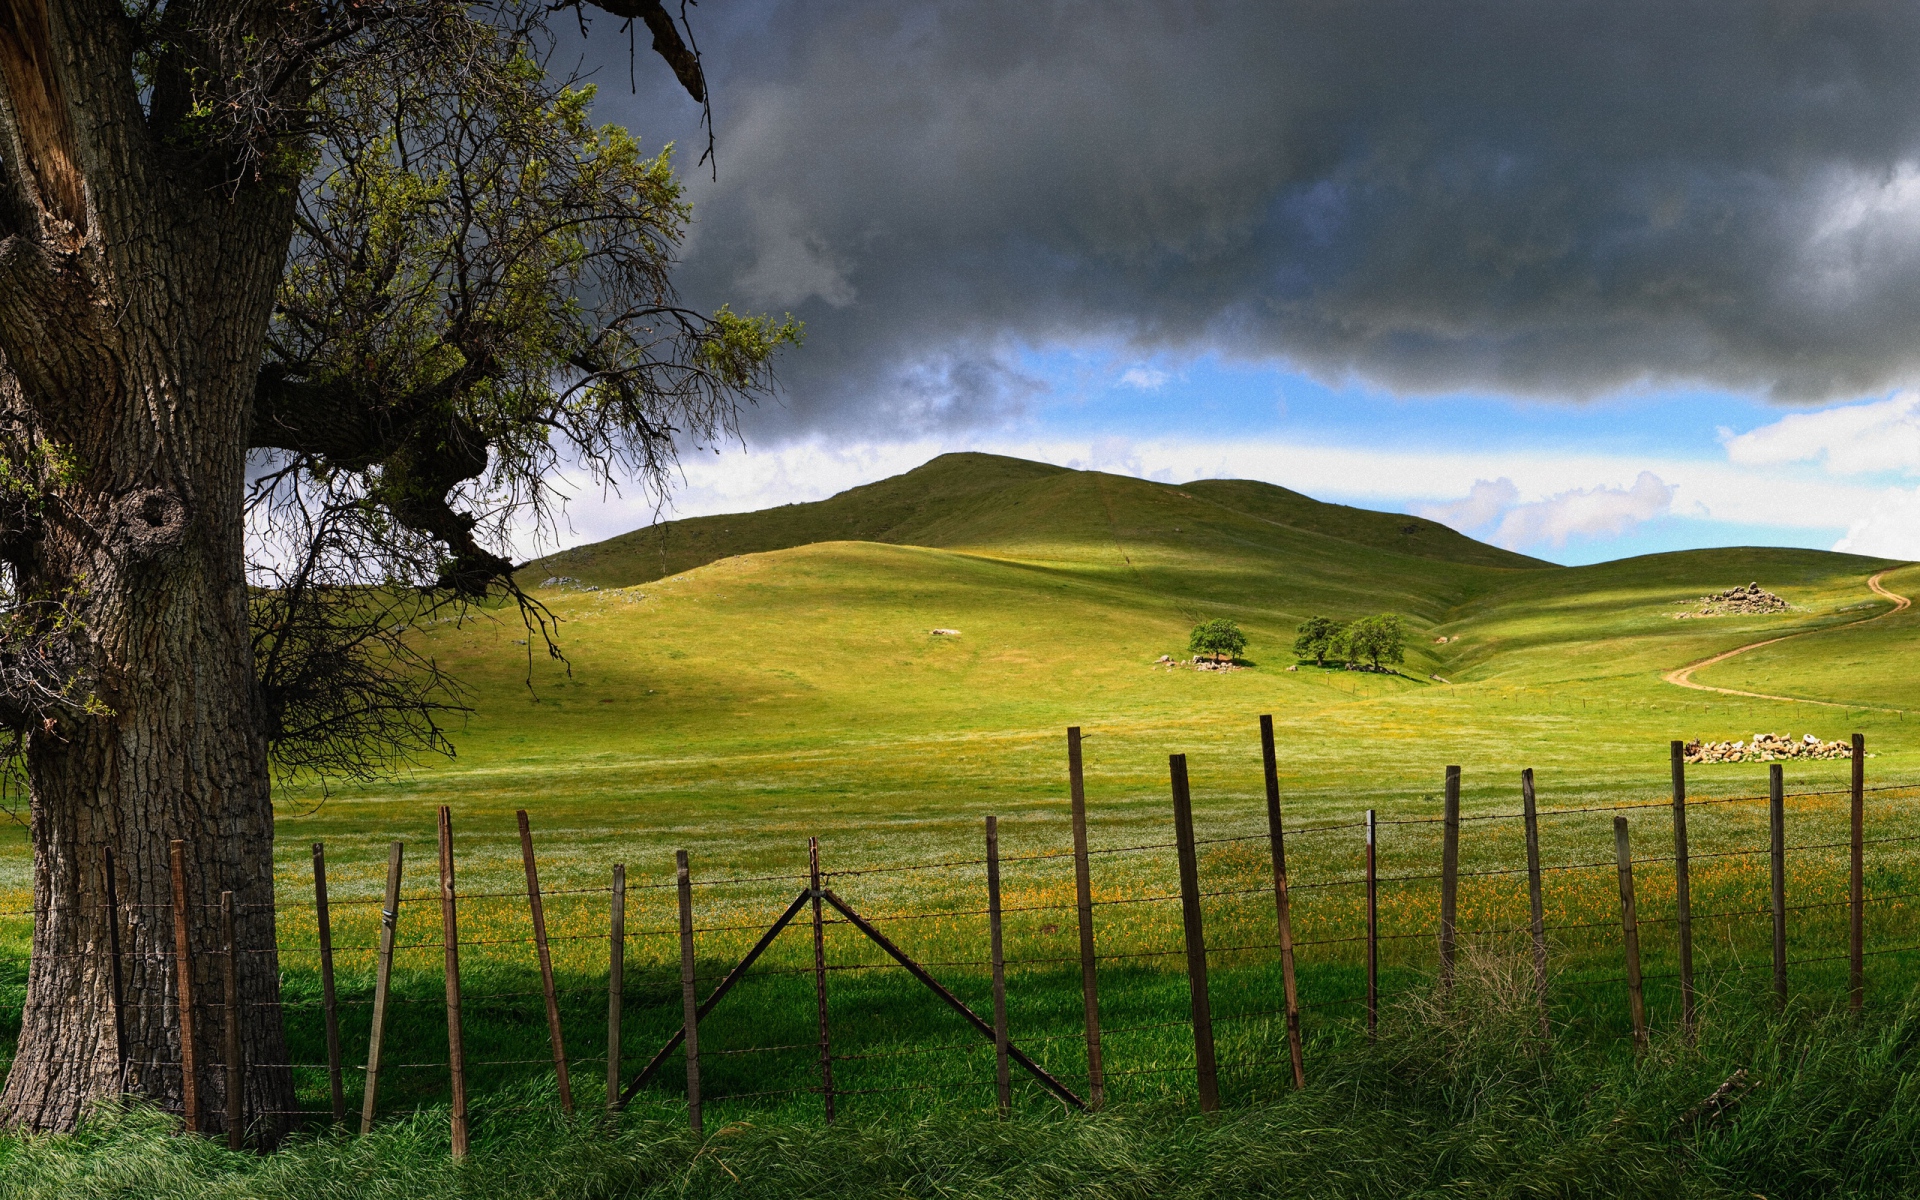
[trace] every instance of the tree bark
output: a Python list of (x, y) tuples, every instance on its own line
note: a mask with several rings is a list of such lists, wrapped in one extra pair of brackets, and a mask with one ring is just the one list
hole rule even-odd
[[(12, 566), (21, 594), (64, 595), (83, 624), (71, 640), (103, 708), (55, 713), (31, 724), (27, 749), (36, 919), (19, 1051), (0, 1097), (0, 1119), (33, 1130), (70, 1129), (92, 1103), (124, 1091), (178, 1109), (183, 1094), (168, 844), (184, 840), (203, 1130), (225, 1128), (218, 910), (222, 890), (235, 892), (248, 1122), (255, 1136), (272, 1141), (294, 1106), (278, 1000), (269, 775), (250, 662), (242, 505), (250, 398), (268, 316), (292, 229), (289, 181), (233, 180), (146, 129), (118, 4), (0, 0), (4, 207), (18, 216), (0, 244), (0, 345), (33, 434), (70, 456), (75, 471), (57, 490), (43, 527)], [(116, 1062), (107, 920), (120, 926), (127, 1063)], [(103, 863), (112, 848), (120, 912), (106, 912)]]

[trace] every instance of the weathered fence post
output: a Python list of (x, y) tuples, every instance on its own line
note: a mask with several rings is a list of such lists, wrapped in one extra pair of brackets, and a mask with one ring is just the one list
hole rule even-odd
[(996, 1057), (996, 1096), (1002, 1117), (1009, 1115), (1011, 1104), (1010, 1078), (1008, 1054), (1009, 1037), (1006, 1000), (997, 818), (990, 814), (986, 819), (986, 858), (989, 912), (990, 953), (994, 1038)]
[(233, 892), (222, 891), (220, 901), (223, 976), (225, 1108), (227, 1143), (229, 1150), (239, 1150), (244, 1146), (244, 1087), (245, 1065), (243, 1059), (238, 963), (233, 918)]
[(1084, 1017), (1089, 1083), (1089, 1105), (1097, 1110), (1105, 1105), (1104, 1073), (1098, 1001), (1096, 951), (1090, 873), (1081, 738), (1079, 726), (1067, 730), (1071, 813)]
[(103, 862), (105, 885), (109, 964), (109, 980), (112, 993), (113, 1016), (116, 1052), (116, 1089), (123, 1094), (126, 1090), (128, 1057), (124, 1013), (124, 989), (119, 931), (120, 914), (113, 851), (109, 848), (104, 851)]
[(396, 935), (403, 862), (403, 843), (394, 840), (390, 845), (388, 868), (381, 919), (380, 939), (376, 967), (376, 984), (372, 1010), (368, 1056), (363, 1090), (360, 1133), (370, 1133), (374, 1120)]
[(1850, 1010), (1856, 1014), (1862, 1010), (1864, 999), (1864, 873), (1863, 859), (1864, 807), (1864, 736), (1856, 732), (1851, 739), (1850, 856)]
[(541, 976), (550, 1040), (550, 1047), (556, 1071), (558, 1090), (563, 1113), (573, 1115), (574, 1106), (564, 1045), (561, 1017), (556, 993), (544, 912), (543, 898), (539, 886), (537, 862), (531, 836), (528, 812), (520, 808), (517, 817), (536, 953)]
[(183, 1113), (186, 1131), (196, 1133), (201, 1129), (194, 1027), (193, 977), (190, 949), (188, 906), (184, 864), (184, 841), (174, 838), (170, 843), (170, 869), (175, 939), (176, 982), (181, 1060)]
[(1185, 946), (1189, 977), (1193, 1032), (1195, 1041), (1196, 1073), (1200, 1104), (1203, 1113), (1219, 1110), (1217, 1067), (1211, 1018), (1202, 907), (1185, 754), (1169, 756)]
[(1646, 1051), (1648, 1039), (1637, 928), (1637, 919), (1628, 824), (1627, 819), (1622, 816), (1614, 818), (1614, 827), (1630, 1015), (1636, 1051)]
[(1377, 889), (1377, 823), (1375, 810), (1369, 808), (1366, 813), (1365, 876), (1366, 933), (1366, 1019), (1369, 1039), (1377, 1034), (1378, 1002), (1378, 947), (1379, 939)]
[(450, 807), (442, 805), (439, 811), (439, 868), (445, 966), (445, 991), (451, 1100), (451, 1145), (453, 1158), (460, 1159), (467, 1157), (469, 1141), (460, 987), (455, 866)]
[(817, 837), (809, 837), (809, 859), (814, 961), (814, 977), (819, 1036), (819, 1058), (825, 1119), (830, 1124), (835, 1120), (835, 1108), (824, 939), (823, 898)]
[(610, 1118), (618, 1113), (620, 1107), (622, 1027), (624, 988), (624, 957), (626, 890), (625, 868), (623, 863), (615, 863), (612, 868), (611, 879), (605, 1107)]
[(690, 1128), (696, 1136), (703, 1133), (698, 1046), (698, 1000), (696, 992), (696, 968), (690, 872), (687, 850), (676, 852), (677, 883), (683, 1010), (683, 1048), (685, 1061)]
[(1541, 1035), (1544, 1039), (1550, 1035), (1548, 1008), (1548, 960), (1544, 921), (1543, 891), (1539, 847), (1537, 803), (1532, 768), (1522, 770), (1523, 814), (1529, 893), (1530, 927), (1534, 967), (1535, 984)]
[(1770, 867), (1772, 931), (1773, 937), (1773, 987), (1776, 1006), (1784, 1008), (1787, 996), (1785, 877), (1785, 835), (1783, 766), (1774, 762), (1769, 769)]
[(1695, 1035), (1696, 999), (1694, 982), (1690, 895), (1690, 870), (1686, 807), (1685, 750), (1683, 741), (1673, 740), (1670, 745), (1675, 866), (1677, 946), (1682, 1011), (1681, 1018), (1683, 1037), (1690, 1039)]
[(1270, 852), (1272, 865), (1290, 1061), (1296, 1090), (1304, 1088), (1303, 1050), (1293, 942), (1288, 875), (1286, 870), (1282, 819), (1277, 771), (1277, 756), (1271, 715), (1262, 715), (1260, 719)]
[(324, 844), (316, 841), (312, 846), (316, 923), (323, 995), (323, 1016), (327, 1049), (330, 1098), (334, 1123), (345, 1124), (344, 1090), (328, 894), (326, 877)]
[(1440, 929), (1439, 934), (1440, 980), (1443, 994), (1451, 993), (1455, 969), (1461, 767), (1449, 764), (1445, 769)]

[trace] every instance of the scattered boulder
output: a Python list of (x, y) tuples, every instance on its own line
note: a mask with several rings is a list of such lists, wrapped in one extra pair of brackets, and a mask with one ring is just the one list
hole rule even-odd
[(935, 628), (930, 631), (931, 636), (960, 636), (960, 632), (956, 629), (946, 628)]
[(1690, 741), (1684, 746), (1685, 762), (1690, 763), (1762, 762), (1790, 759), (1848, 759), (1852, 753), (1850, 744), (1842, 741), (1824, 741), (1810, 733), (1797, 740), (1788, 735), (1769, 733), (1754, 733), (1750, 740), (1728, 742)]
[(1784, 598), (1763, 589), (1755, 582), (1742, 587), (1738, 586), (1698, 598), (1698, 608), (1693, 611), (1675, 614), (1676, 619), (1725, 615), (1747, 615), (1780, 613), (1788, 611), (1791, 606)]

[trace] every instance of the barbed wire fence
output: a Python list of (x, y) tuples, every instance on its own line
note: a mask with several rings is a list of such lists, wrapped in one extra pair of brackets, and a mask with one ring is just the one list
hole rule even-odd
[[(383, 1115), (448, 1100), (454, 1154), (466, 1154), (473, 1117), (540, 1109), (581, 1116), (575, 1083), (589, 1070), (588, 1105), (612, 1117), (643, 1096), (681, 1104), (695, 1132), (715, 1104), (815, 1103), (827, 1122), (869, 1096), (897, 1105), (974, 1091), (1004, 1113), (1035, 1098), (1081, 1110), (1147, 1094), (1194, 1096), (1205, 1112), (1222, 1106), (1222, 1079), (1305, 1087), (1313, 1072), (1314, 1033), (1374, 1037), (1384, 1005), (1406, 995), (1451, 997), (1472, 954), (1494, 948), (1525, 961), (1542, 1036), (1551, 1036), (1557, 988), (1595, 1006), (1592, 989), (1618, 987), (1626, 1037), (1644, 1049), (1657, 1019), (1648, 990), (1690, 1038), (1717, 980), (1744, 978), (1764, 943), (1772, 1003), (1785, 1006), (1793, 976), (1845, 966), (1848, 1007), (1865, 1004), (1868, 960), (1920, 950), (1869, 938), (1869, 917), (1920, 897), (1898, 860), (1881, 864), (1889, 886), (1868, 892), (1867, 851), (1920, 841), (1920, 833), (1867, 837), (1867, 806), (1920, 793), (1916, 784), (1865, 785), (1865, 741), (1854, 735), (1849, 788), (1788, 794), (1776, 761), (1765, 794), (1689, 798), (1681, 744), (1673, 743), (1670, 799), (1541, 808), (1531, 770), (1521, 773), (1521, 811), (1462, 813), (1460, 768), (1446, 768), (1440, 814), (1285, 825), (1271, 718), (1260, 719), (1266, 806), (1251, 832), (1198, 836), (1185, 755), (1169, 756), (1172, 837), (1091, 843), (1079, 728), (1067, 730), (1070, 844), (1003, 854), (1000, 821), (987, 816), (979, 854), (836, 866), (810, 838), (805, 870), (704, 877), (680, 850), (672, 877), (628, 881), (625, 863), (611, 864), (606, 884), (543, 885), (529, 814), (517, 814), (524, 888), (458, 890), (452, 810), (439, 808), (437, 887), (406, 889), (404, 845), (391, 842), (384, 875), (330, 881), (325, 845), (313, 843), (311, 894), (279, 897), (277, 946), (236, 946), (231, 893), (222, 896), (219, 946), (191, 946), (184, 887), (168, 908), (177, 933), (171, 978), (192, 979), (191, 956), (221, 959), (222, 995), (124, 996), (118, 928), (135, 906), (116, 901), (108, 959), (120, 1080), (130, 1091), (123, 1014), (135, 1006), (178, 1005), (183, 1028), (207, 1020), (221, 1028), (221, 1056), (160, 1064), (181, 1074), (185, 1128), (199, 1130), (207, 1097), (224, 1105), (229, 1144), (240, 1146), (250, 1122), (314, 1121), (370, 1130)], [(244, 1062), (233, 962), (249, 952), (305, 962), (272, 1005), (303, 1031), (286, 1063)], [(284, 1112), (246, 1111), (246, 1071), (292, 1070), (315, 1105)], [(1700, 850), (1689, 837), (1689, 815), (1716, 838), (1757, 824), (1764, 804), (1766, 843)], [(468, 1056), (467, 1044), (523, 1044), (543, 1025), (548, 1055)], [(499, 1084), (534, 1075), (552, 1085), (553, 1101)], [(1765, 903), (1753, 902), (1749, 866), (1765, 859)], [(1719, 962), (1699, 967), (1695, 931), (1705, 928)], [(676, 918), (628, 921), (629, 901)], [(1845, 838), (1817, 832), (1844, 804)], [(928, 1012), (944, 1012), (950, 1034), (928, 1036)], [(1788, 841), (1789, 809), (1815, 840)], [(1564, 860), (1543, 860), (1543, 844), (1576, 852)], [(1844, 938), (1817, 922), (1844, 915)]]

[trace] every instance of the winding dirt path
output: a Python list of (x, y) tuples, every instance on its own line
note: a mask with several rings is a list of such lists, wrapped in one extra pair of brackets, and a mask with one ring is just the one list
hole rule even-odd
[(1895, 615), (1911, 606), (1911, 598), (1894, 593), (1882, 586), (1881, 579), (1896, 567), (1872, 575), (1867, 581), (1868, 587), (1876, 594), (1894, 602), (1894, 608), (1857, 620), (1813, 630), (1808, 630), (1747, 644), (1671, 671), (1662, 677), (1664, 681), (1679, 687), (1741, 697), (1842, 708), (1860, 708), (1868, 706), (1769, 694), (1717, 687), (1696, 682), (1691, 678), (1695, 671), (1717, 664), (1749, 651), (1788, 640), (1855, 626)]

